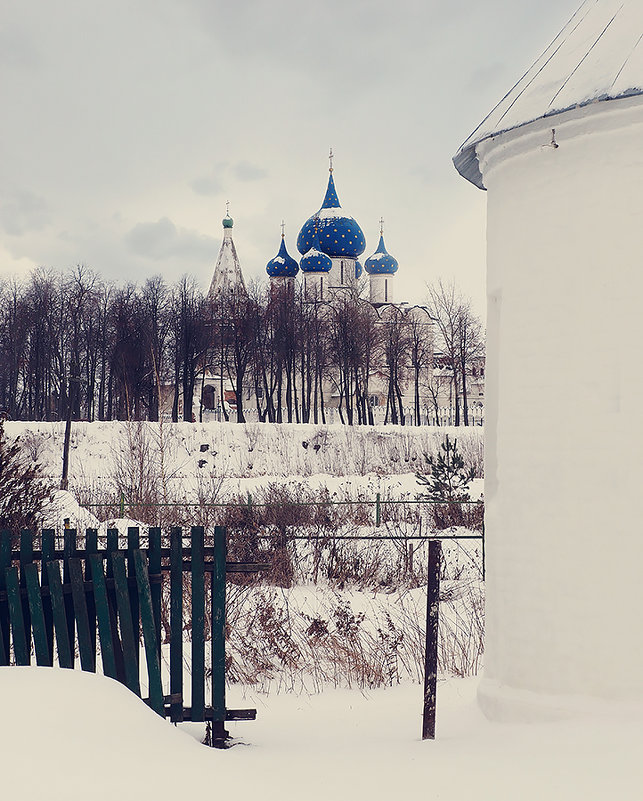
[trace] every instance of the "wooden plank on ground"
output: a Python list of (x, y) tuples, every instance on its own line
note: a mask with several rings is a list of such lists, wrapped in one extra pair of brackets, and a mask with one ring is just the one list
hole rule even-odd
[(85, 589), (82, 570), (82, 562), (80, 558), (69, 559), (69, 571), (78, 638), (79, 655), (82, 670), (95, 673), (95, 656), (91, 636)]
[(37, 666), (52, 666), (52, 661), (50, 657), (41, 593), (38, 571), (38, 566), (34, 563), (24, 565), (26, 587), (32, 624), (34, 647)]
[(116, 679), (117, 673), (108, 598), (105, 577), (103, 570), (103, 558), (99, 553), (89, 556), (98, 626), (98, 632), (104, 676)]
[(151, 591), (148, 572), (144, 556), (140, 550), (135, 550), (133, 554), (134, 563), (140, 606), (141, 619), (148, 677), (149, 695), (149, 703), (152, 709), (160, 715), (164, 716), (164, 700), (161, 676), (161, 671)]
[(191, 612), (192, 646), (191, 704), (192, 721), (204, 721), (205, 697), (205, 614), (204, 531), (203, 527), (191, 527), (191, 596), (192, 608)]
[(131, 616), (132, 612), (125, 563), (125, 555), (115, 553), (111, 555), (119, 621), (123, 651), (125, 674), (125, 685), (140, 697), (139, 671), (137, 655), (138, 643), (135, 637)]
[(47, 569), (51, 599), (55, 634), (59, 664), (61, 668), (73, 668), (73, 660), (71, 651), (72, 643), (70, 643), (60, 569), (60, 562), (52, 561), (46, 564)]
[(18, 571), (18, 567), (10, 567), (5, 569), (5, 580), (12, 635), (14, 654), (16, 665), (25, 666), (30, 665), (30, 643), (27, 642), (20, 589)]
[[(178, 528), (172, 528), (170, 534), (170, 627), (171, 631), (170, 640), (170, 693), (175, 696), (182, 696), (183, 692), (183, 591), (182, 568), (182, 530)], [(182, 702), (175, 701), (171, 705), (171, 722), (178, 722), (182, 720)]]

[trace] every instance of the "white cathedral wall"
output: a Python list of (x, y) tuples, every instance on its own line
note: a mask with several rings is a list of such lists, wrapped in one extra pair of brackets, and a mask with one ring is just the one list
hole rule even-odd
[[(637, 517), (643, 486), (643, 421), (640, 410), (643, 397), (643, 201), (643, 102), (637, 98), (596, 104), (535, 123), (479, 146), (481, 169), (488, 192), (488, 327), (486, 387), (486, 460), (487, 612), (485, 672), (478, 696), (485, 712), (496, 719), (516, 719), (565, 714), (574, 708), (573, 695), (643, 701), (643, 537)], [(558, 149), (550, 146), (553, 126)]]
[(394, 303), (395, 301), (393, 290), (394, 278), (389, 274), (376, 275), (370, 275), (370, 303)]
[(351, 286), (355, 286), (357, 280), (355, 277), (355, 263), (358, 259), (350, 259), (346, 256), (340, 259), (330, 259), (333, 265), (328, 275), (328, 287)]

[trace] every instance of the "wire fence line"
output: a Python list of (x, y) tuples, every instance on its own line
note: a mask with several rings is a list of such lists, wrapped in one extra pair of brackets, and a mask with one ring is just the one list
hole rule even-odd
[(421, 498), (411, 499), (382, 499), (378, 493), (375, 499), (302, 501), (290, 501), (286, 503), (274, 501), (254, 501), (249, 492), (247, 503), (231, 502), (186, 502), (182, 501), (156, 502), (126, 499), (123, 494), (119, 500), (79, 504), (84, 508), (110, 508), (115, 507), (138, 508), (237, 508), (241, 509), (250, 507), (275, 508), (284, 506), (295, 507), (346, 506), (373, 506), (417, 504), (431, 505), (484, 505), (484, 500), (430, 500)]

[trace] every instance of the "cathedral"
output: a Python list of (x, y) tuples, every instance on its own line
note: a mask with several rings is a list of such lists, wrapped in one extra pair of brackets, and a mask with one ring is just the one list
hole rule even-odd
[[(426, 307), (397, 301), (395, 289), (398, 261), (387, 251), (381, 219), (379, 242), (375, 251), (361, 262), (366, 249), (366, 239), (358, 222), (341, 207), (335, 184), (331, 150), (328, 182), (321, 207), (304, 222), (297, 236), (298, 259), (287, 251), (283, 222), (278, 253), (266, 263), (272, 298), (282, 297), (288, 303), (314, 304), (320, 317), (332, 315), (347, 297), (354, 299), (367, 314), (384, 339), (401, 320), (411, 334), (395, 368), (395, 399), (391, 387), (391, 374), (383, 347), (375, 348), (365, 359), (361, 381), (367, 389), (358, 402), (369, 410), (360, 416), (376, 422), (395, 422), (402, 419), (417, 424), (446, 424), (451, 420), (453, 373), (441, 366), (439, 354), (433, 352), (433, 326)], [(228, 206), (223, 223), (223, 238), (208, 293), (212, 308), (223, 308), (230, 298), (248, 296), (243, 274), (232, 236), (233, 223)], [(194, 405), (201, 420), (234, 419), (238, 404), (238, 392), (229, 376), (213, 375), (217, 370), (204, 365), (195, 392)], [(353, 390), (337, 388), (337, 381), (321, 377), (325, 418), (330, 422), (344, 420), (341, 410)], [(241, 401), (244, 419), (254, 419), (253, 409), (261, 407), (261, 389), (256, 382), (247, 381)], [(471, 391), (472, 417), (478, 409), (481, 422), (483, 378)], [(415, 351), (410, 341), (415, 338)]]
[[(288, 253), (283, 228), (280, 247), (276, 256), (267, 263), (266, 271), (273, 287), (294, 286), (300, 276), (305, 299), (312, 301), (330, 301), (337, 292), (346, 289), (356, 289), (364, 270), (369, 277), (369, 301), (375, 306), (394, 303), (394, 279), (399, 263), (386, 250), (383, 233), (383, 220), (380, 221), (380, 238), (378, 248), (362, 265), (359, 259), (366, 249), (366, 239), (360, 226), (354, 218), (343, 211), (335, 187), (331, 152), (328, 184), (321, 208), (306, 220), (298, 235), (297, 249), (301, 255), (299, 262)], [(233, 221), (227, 213), (223, 221), (224, 236), (209, 291), (210, 298), (215, 299), (220, 292), (245, 291), (243, 275), (232, 237)]]

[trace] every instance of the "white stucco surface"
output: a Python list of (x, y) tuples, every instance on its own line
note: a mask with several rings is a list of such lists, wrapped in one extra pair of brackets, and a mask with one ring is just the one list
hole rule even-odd
[(643, 98), (634, 97), (568, 111), (556, 117), (556, 148), (551, 146), (551, 121), (541, 120), (483, 143), (478, 150), (488, 197), (488, 335), (486, 400), (487, 620), (485, 679), (479, 693), (484, 710), (496, 718), (520, 718), (573, 708), (572, 695), (613, 699), (643, 699), (643, 585), (640, 580), (643, 546), (637, 512), (643, 479), (643, 421), (639, 412), (643, 395), (643, 372), (640, 368), (643, 334), (643, 205), (640, 198), (643, 181)]

